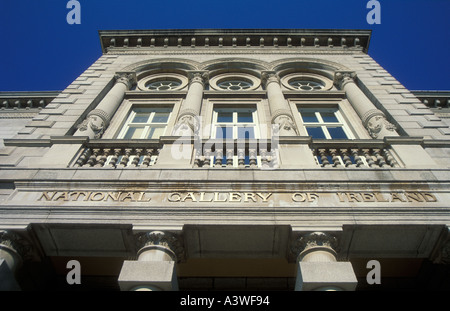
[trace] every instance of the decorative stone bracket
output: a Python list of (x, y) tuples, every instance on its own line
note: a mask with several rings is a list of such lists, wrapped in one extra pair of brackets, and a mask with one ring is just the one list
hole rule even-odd
[(371, 137), (375, 139), (379, 138), (382, 133), (383, 136), (396, 135), (396, 126), (389, 122), (383, 112), (377, 109), (374, 109), (367, 112), (362, 118), (363, 124), (369, 133)]

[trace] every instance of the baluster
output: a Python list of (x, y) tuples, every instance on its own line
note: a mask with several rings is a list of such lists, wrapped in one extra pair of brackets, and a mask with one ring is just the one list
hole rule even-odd
[(109, 166), (115, 168), (117, 166), (117, 162), (122, 151), (120, 148), (116, 148), (112, 151), (114, 151), (114, 154), (113, 154), (109, 163)]
[(255, 148), (249, 148), (249, 159), (250, 167), (252, 168), (257, 166), (257, 149)]
[(399, 167), (399, 165), (397, 161), (394, 158), (388, 149), (383, 149), (383, 154), (386, 159), (387, 162), (389, 166), (394, 167)]
[(100, 152), (100, 149), (96, 148), (92, 150), (92, 153), (88, 161), (87, 160), (87, 164), (91, 167), (93, 167), (97, 162), (97, 157)]
[(375, 163), (371, 154), (370, 153), (370, 149), (362, 149), (362, 151), (367, 162), (369, 167), (374, 167), (372, 166), (376, 164)]
[(195, 149), (194, 167), (197, 168), (202, 166), (202, 160), (201, 149)]
[(355, 163), (356, 167), (360, 167), (364, 165), (364, 164), (360, 155), (360, 151), (357, 149), (351, 149), (350, 151), (354, 158)]
[(127, 167), (129, 161), (129, 157), (132, 151), (132, 149), (130, 148), (125, 148), (125, 153), (122, 158), (120, 162), (120, 166), (123, 167)]
[(104, 167), (104, 166), (106, 162), (108, 157), (111, 150), (111, 149), (106, 148), (108, 149), (103, 149), (103, 152), (98, 162), (95, 166), (98, 167)]
[(245, 148), (238, 148), (237, 152), (238, 160), (238, 167), (242, 168), (245, 167)]
[(379, 167), (383, 167), (387, 164), (383, 156), (380, 154), (381, 150), (379, 149), (373, 149), (373, 153), (377, 161), (377, 163)]
[(347, 149), (343, 149), (341, 150), (342, 156), (342, 157), (344, 164), (345, 167), (351, 167), (352, 163), (351, 159), (349, 155), (349, 150)]
[(151, 163), (152, 166), (156, 164), (158, 160), (160, 154), (160, 150), (162, 149), (156, 148), (153, 149), (152, 158), (155, 159)]
[(142, 162), (141, 167), (149, 167), (150, 165), (152, 153), (152, 149), (151, 148), (147, 148), (144, 150), (145, 154), (145, 155)]
[(91, 153), (91, 152), (90, 148), (85, 148), (84, 150), (76, 162), (74, 166), (77, 167), (81, 167), (85, 165)]
[(269, 166), (269, 154), (267, 150), (268, 149), (260, 149), (261, 163), (261, 167), (264, 168), (268, 168)]
[(327, 155), (327, 150), (325, 149), (318, 149), (318, 152), (322, 163), (321, 166), (324, 167), (328, 165), (330, 165)]
[(226, 166), (229, 167), (233, 167), (234, 150), (235, 149), (228, 148), (230, 149), (226, 149)]
[(341, 163), (339, 157), (339, 153), (337, 149), (331, 149), (329, 150), (333, 164), (332, 165), (333, 167), (337, 167), (341, 165)]
[(205, 158), (203, 166), (208, 168), (211, 167), (211, 158), (212, 150), (208, 148), (209, 149), (205, 149), (204, 155), (205, 153)]
[(222, 148), (218, 149), (216, 145), (215, 148), (216, 148), (215, 153), (215, 158), (216, 156), (215, 163), (215, 167), (222, 167), (223, 154), (223, 150)]
[(143, 151), (143, 149), (139, 148), (137, 149), (135, 149), (135, 155), (133, 159), (131, 164), (132, 166), (137, 167), (139, 166), (140, 158)]

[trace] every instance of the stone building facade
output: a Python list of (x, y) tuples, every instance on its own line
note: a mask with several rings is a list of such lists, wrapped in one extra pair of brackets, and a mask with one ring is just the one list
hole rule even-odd
[[(448, 117), (449, 92), (410, 92), (367, 54), (372, 32), (364, 30), (136, 30), (99, 32), (103, 55), (61, 93), (0, 93), (2, 129), (21, 123), (20, 129), (3, 132), (0, 153), (0, 288), (5, 289), (218, 290), (229, 289), (298, 290), (437, 289), (448, 288), (450, 201), (450, 131)], [(69, 262), (79, 262), (81, 284), (68, 284)], [(373, 259), (380, 264), (379, 284), (371, 285), (368, 276)], [(26, 113), (27, 122), (10, 122), (12, 114)]]

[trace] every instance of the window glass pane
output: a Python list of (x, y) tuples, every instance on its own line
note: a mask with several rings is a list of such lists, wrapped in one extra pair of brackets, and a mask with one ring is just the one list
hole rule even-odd
[(315, 114), (315, 112), (313, 112), (301, 111), (301, 114), (303, 122), (308, 123), (317, 123), (319, 122)]
[(223, 155), (222, 160), (222, 165), (227, 165), (227, 159), (226, 155)]
[(232, 112), (228, 112), (220, 111), (218, 112), (217, 121), (218, 123), (227, 122), (233, 122), (233, 114)]
[(156, 139), (163, 135), (164, 133), (164, 128), (162, 127), (150, 127), (149, 130), (147, 137), (147, 139)]
[(347, 136), (344, 131), (342, 127), (327, 127), (327, 128), (332, 139), (347, 139)]
[(153, 118), (152, 123), (167, 123), (169, 116), (169, 112), (156, 112)]
[(141, 128), (131, 127), (131, 129), (130, 127), (124, 137), (124, 139), (140, 139), (143, 131), (143, 128)]
[(249, 155), (245, 155), (244, 160), (244, 164), (248, 166), (249, 164), (250, 166), (250, 159)]
[(216, 138), (224, 139), (227, 138), (232, 139), (233, 137), (233, 128), (231, 127), (217, 127), (216, 130)]
[(251, 139), (255, 138), (254, 132), (254, 128), (252, 127), (238, 127), (238, 138), (241, 139)]
[(253, 123), (253, 116), (252, 112), (238, 112), (238, 122), (241, 123)]
[(335, 123), (339, 122), (334, 112), (322, 112), (321, 115), (324, 122), (331, 122)]
[(148, 112), (147, 114), (145, 113), (137, 113), (134, 118), (133, 117), (132, 123), (146, 123), (148, 120), (149, 116)]
[(252, 83), (247, 81), (241, 80), (227, 80), (219, 83), (218, 84), (219, 87), (226, 90), (234, 90), (236, 91), (248, 89), (254, 84)]
[(315, 139), (325, 139), (326, 137), (321, 127), (307, 127), (306, 130), (307, 128), (308, 135)]
[(160, 91), (174, 90), (174, 89), (178, 88), (181, 84), (181, 82), (176, 80), (164, 80), (162, 81), (151, 81), (147, 83), (146, 82), (146, 87), (151, 90)]

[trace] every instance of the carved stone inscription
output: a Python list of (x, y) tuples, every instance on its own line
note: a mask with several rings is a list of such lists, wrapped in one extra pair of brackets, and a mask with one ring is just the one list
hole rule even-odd
[(179, 203), (209, 203), (213, 204), (228, 203), (258, 203), (262, 204), (275, 203), (280, 200), (298, 204), (316, 203), (322, 200), (329, 202), (344, 203), (369, 203), (373, 202), (394, 203), (425, 203), (438, 202), (438, 198), (433, 193), (417, 191), (413, 192), (400, 191), (396, 192), (296, 192), (281, 193), (263, 192), (218, 191), (200, 192), (194, 191), (186, 192), (182, 191), (176, 192), (159, 193), (144, 191), (114, 191), (110, 192), (100, 191), (44, 191), (38, 197), (38, 201), (55, 202), (103, 202), (151, 202), (152, 200), (157, 203), (166, 202), (170, 204)]
[(129, 192), (125, 191), (111, 192), (80, 191), (79, 191), (44, 191), (37, 201), (88, 201), (92, 202), (107, 201), (130, 202), (148, 202), (152, 199), (149, 198), (145, 192)]

